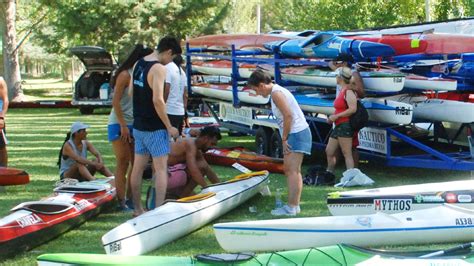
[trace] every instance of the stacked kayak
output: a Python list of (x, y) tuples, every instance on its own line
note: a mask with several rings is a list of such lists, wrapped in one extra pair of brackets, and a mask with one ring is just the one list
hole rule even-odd
[(47, 254), (40, 255), (37, 259), (38, 265), (42, 266), (47, 265), (203, 265), (240, 265), (244, 266), (271, 265), (324, 265), (328, 266), (367, 265), (394, 265), (468, 265), (474, 262), (474, 254), (470, 253), (465, 255), (445, 256), (430, 258), (416, 258), (433, 251), (405, 252), (395, 252), (380, 250), (367, 249), (355, 246), (343, 244), (338, 245), (306, 249), (257, 254), (246, 253), (228, 254), (205, 254), (192, 257), (142, 256), (109, 256), (101, 254), (81, 254), (69, 253)]
[(414, 96), (405, 94), (388, 97), (384, 99), (389, 99), (410, 104), (413, 106), (413, 115), (414, 119), (433, 121), (451, 122), (462, 123), (469, 123), (474, 122), (474, 105), (473, 103), (450, 100), (438, 99), (429, 99), (425, 96)]
[[(215, 98), (228, 101), (232, 101), (233, 97), (232, 86), (228, 84), (216, 84), (200, 83), (192, 86), (192, 91), (203, 96)], [(255, 91), (251, 89), (244, 87), (239, 87), (237, 92), (239, 100), (246, 103), (255, 104), (267, 104), (269, 101), (269, 97), (264, 97), (257, 95)]]
[(452, 91), (456, 90), (457, 86), (457, 81), (453, 79), (449, 79), (437, 77), (426, 77), (414, 74), (410, 74), (405, 77), (405, 81), (404, 88), (411, 89), (422, 90), (445, 91)]
[(329, 193), (327, 199), (327, 205), (332, 215), (364, 215), (375, 214), (376, 212), (393, 213), (397, 213), (407, 211), (412, 211), (431, 208), (445, 204), (450, 204), (468, 209), (474, 210), (474, 180), (467, 180), (465, 181), (455, 181), (414, 185), (410, 185), (350, 191), (336, 192)]
[(336, 58), (341, 53), (349, 54), (358, 59), (383, 56), (390, 56), (395, 55), (394, 49), (388, 45), (380, 43), (365, 41), (354, 40), (338, 36), (336, 33), (330, 32), (320, 32), (305, 38), (297, 38), (288, 40), (269, 42), (264, 44), (265, 47), (270, 50), (276, 50), (283, 55), (291, 57), (307, 57), (330, 58)]
[[(319, 69), (315, 67), (306, 66), (304, 67), (290, 67), (282, 68), (281, 71), (282, 78), (288, 80), (308, 85), (327, 87), (337, 87), (336, 74), (334, 71), (327, 71)], [(385, 93), (390, 92), (397, 92), (403, 90), (405, 79), (405, 74), (392, 72), (380, 71), (363, 71), (360, 72), (364, 85), (364, 89), (370, 92), (381, 92)]]
[(251, 170), (255, 171), (266, 170), (273, 173), (283, 173), (283, 159), (268, 157), (270, 156), (260, 155), (255, 153), (241, 147), (236, 147), (232, 148), (217, 148), (209, 149), (204, 155), (206, 161), (210, 164), (226, 166), (231, 166), (235, 163), (238, 163), (246, 167)]
[(370, 215), (337, 216), (302, 218), (265, 220), (222, 223), (215, 224), (214, 229), (217, 240), (222, 248), (231, 252), (289, 250), (323, 246), (344, 243), (362, 246), (418, 244), (427, 244), (472, 241), (474, 234), (474, 211), (450, 205), (444, 205), (439, 207), (393, 214), (378, 213)]
[(262, 171), (238, 176), (226, 182), (209, 186), (203, 189), (200, 194), (190, 197), (177, 200), (169, 201), (159, 207), (145, 213), (122, 224), (105, 234), (102, 238), (103, 245), (107, 254), (120, 255), (140, 255), (153, 250), (161, 246), (200, 228), (215, 219), (235, 208), (255, 195), (267, 186), (268, 178), (268, 171)]
[[(232, 72), (232, 62), (225, 60), (220, 60), (216, 61), (193, 61), (192, 66), (193, 71), (199, 72), (203, 74), (216, 75), (227, 76), (231, 76)], [(239, 72), (239, 76), (245, 78), (249, 78), (253, 71), (257, 69), (257, 65), (240, 63), (238, 65)]]
[(212, 50), (219, 51), (226, 51), (231, 50), (231, 45), (234, 45), (237, 50), (263, 50), (263, 44), (268, 42), (277, 41), (287, 40), (289, 38), (284, 36), (279, 35), (263, 34), (221, 34), (219, 35), (208, 35), (195, 38), (188, 40), (189, 46), (193, 48)]
[[(369, 115), (369, 120), (375, 122), (389, 124), (407, 124), (411, 123), (413, 115), (413, 107), (409, 104), (401, 102), (390, 100), (374, 98), (363, 98), (362, 102)], [(321, 94), (315, 93), (313, 94), (295, 94), (295, 98), (303, 111), (318, 113), (329, 115), (333, 114), (335, 110), (333, 104), (334, 100), (326, 97), (322, 99)]]
[(21, 185), (29, 183), (29, 174), (25, 171), (20, 169), (4, 167), (0, 167), (0, 186)]
[(83, 182), (72, 185), (66, 185), (55, 188), (52, 196), (38, 201), (26, 202), (14, 207), (9, 215), (0, 220), (0, 258), (18, 254), (18, 252), (28, 250), (52, 239), (74, 227), (79, 225), (100, 212), (104, 208), (112, 204), (116, 193), (115, 187), (111, 185), (113, 178), (108, 179), (88, 182)]

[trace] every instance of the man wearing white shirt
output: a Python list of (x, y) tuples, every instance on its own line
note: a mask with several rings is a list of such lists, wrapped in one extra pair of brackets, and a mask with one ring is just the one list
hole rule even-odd
[(172, 125), (178, 129), (180, 136), (182, 133), (185, 111), (186, 93), (186, 76), (184, 71), (181, 67), (182, 59), (181, 55), (177, 55), (174, 60), (166, 65), (167, 72), (166, 76), (164, 98), (166, 102), (166, 106), (168, 117)]

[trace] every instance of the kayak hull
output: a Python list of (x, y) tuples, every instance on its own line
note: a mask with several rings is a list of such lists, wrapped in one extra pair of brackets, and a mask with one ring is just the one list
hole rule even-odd
[(140, 255), (146, 253), (202, 227), (211, 221), (219, 217), (254, 196), (267, 185), (268, 179), (268, 172), (264, 171), (260, 175), (234, 182), (226, 182), (210, 186), (202, 190), (199, 195), (203, 195), (207, 193), (216, 193), (213, 196), (199, 200), (182, 202), (178, 201), (170, 201), (161, 206), (128, 221), (111, 230), (102, 237), (102, 243), (107, 254), (116, 255)]
[(445, 204), (451, 204), (468, 209), (474, 209), (474, 181), (470, 180), (464, 181), (457, 181), (401, 186), (361, 190), (337, 192), (329, 193), (327, 199), (328, 208), (332, 215), (336, 216), (345, 215), (367, 215), (382, 212), (389, 214), (431, 208)]
[(231, 166), (235, 163), (238, 163), (253, 171), (259, 171), (266, 170), (273, 173), (283, 173), (283, 160), (281, 159), (269, 157), (270, 156), (260, 155), (240, 147), (236, 147), (234, 148), (214, 148), (207, 151), (204, 155), (205, 159), (209, 164), (227, 166)]
[[(17, 254), (22, 251), (26, 251), (48, 241), (77, 226), (96, 215), (103, 209), (111, 205), (115, 196), (115, 188), (109, 184), (101, 183), (82, 182), (76, 185), (66, 186), (55, 189), (55, 195), (40, 201), (30, 202), (23, 203), (13, 208), (11, 214), (1, 219), (0, 220), (0, 257), (9, 257)], [(113, 179), (108, 179), (108, 181), (113, 181)]]
[(30, 183), (29, 182), (29, 174), (25, 171), (20, 169), (4, 167), (0, 167), (0, 186), (22, 185)]
[(367, 265), (387, 265), (386, 261), (406, 265), (404, 262), (417, 263), (412, 265), (462, 265), (474, 262), (473, 254), (465, 256), (439, 256), (435, 258), (430, 258), (424, 259), (416, 258), (422, 255), (431, 253), (434, 251), (407, 251), (403, 252), (367, 249), (350, 245), (340, 244), (339, 245), (329, 246), (318, 248), (304, 249), (252, 255), (244, 253), (240, 254), (203, 254), (192, 257), (152, 256), (109, 256), (102, 254), (81, 254), (69, 253), (47, 254), (40, 255), (37, 259), (39, 266), (50, 265), (199, 265), (203, 266), (208, 265), (238, 265), (245, 266), (268, 265), (324, 265), (328, 266), (337, 265)]
[[(192, 92), (205, 96), (219, 99), (229, 101), (233, 101), (232, 86), (225, 84), (197, 84), (192, 86)], [(269, 103), (269, 97), (263, 97), (259, 95), (256, 95), (255, 91), (252, 90), (239, 88), (238, 92), (238, 96), (237, 96), (240, 101), (252, 104), (258, 104), (263, 105)]]
[(214, 225), (214, 232), (221, 247), (229, 252), (289, 250), (345, 243), (361, 246), (418, 244), (426, 244), (454, 242), (470, 242), (474, 233), (474, 211), (448, 206), (442, 206), (429, 209), (394, 214), (390, 215), (382, 213), (370, 215), (338, 216), (266, 220), (242, 222), (220, 223)]

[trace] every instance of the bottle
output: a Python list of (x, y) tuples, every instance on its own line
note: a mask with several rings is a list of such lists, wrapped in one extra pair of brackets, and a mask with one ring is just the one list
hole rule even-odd
[(282, 196), (281, 189), (279, 188), (277, 188), (275, 194), (275, 209), (277, 209), (283, 207), (283, 202), (281, 196)]

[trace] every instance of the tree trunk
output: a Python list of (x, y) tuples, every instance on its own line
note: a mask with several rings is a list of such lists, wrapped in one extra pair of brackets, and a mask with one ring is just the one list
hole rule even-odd
[(4, 27), (3, 32), (3, 47), (5, 80), (8, 86), (9, 98), (13, 99), (13, 101), (22, 101), (24, 97), (21, 85), (21, 79), (18, 53), (16, 37), (16, 30), (15, 26), (16, 22), (16, 4), (15, 0), (6, 0), (0, 2), (0, 16), (2, 20), (1, 25)]

